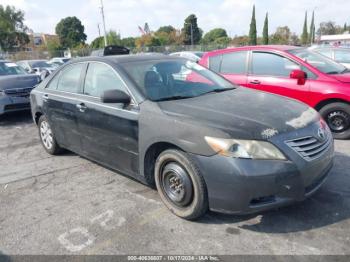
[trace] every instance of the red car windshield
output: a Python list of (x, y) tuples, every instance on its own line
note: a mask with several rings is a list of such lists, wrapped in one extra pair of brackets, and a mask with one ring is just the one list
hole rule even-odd
[(289, 50), (288, 52), (298, 57), (316, 68), (322, 72), (328, 74), (341, 74), (347, 72), (347, 68), (342, 65), (322, 55), (312, 51), (305, 49), (292, 49), (294, 50)]

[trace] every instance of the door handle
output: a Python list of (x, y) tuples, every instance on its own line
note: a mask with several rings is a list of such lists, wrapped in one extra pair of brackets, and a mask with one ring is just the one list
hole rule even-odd
[(47, 101), (49, 97), (48, 94), (44, 94), (42, 97), (43, 101)]
[(83, 103), (79, 103), (81, 104), (77, 104), (76, 106), (79, 110), (80, 112), (84, 112), (87, 108), (85, 104)]
[(257, 80), (253, 80), (249, 82), (252, 84), (257, 85), (261, 84), (261, 81)]

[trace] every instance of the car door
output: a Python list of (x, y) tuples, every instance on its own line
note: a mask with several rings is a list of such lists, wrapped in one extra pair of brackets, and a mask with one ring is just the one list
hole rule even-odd
[(247, 81), (247, 75), (248, 55), (248, 51), (237, 51), (213, 56), (209, 58), (209, 68), (214, 71), (222, 75), (231, 82), (235, 84), (241, 85), (245, 85)]
[(78, 121), (80, 131), (82, 135), (83, 154), (89, 158), (125, 173), (134, 176), (138, 174), (138, 107), (133, 101), (130, 105), (118, 104), (102, 103), (100, 97), (105, 90), (118, 89), (132, 96), (125, 84), (117, 72), (109, 65), (99, 62), (90, 62), (86, 74), (83, 92), (85, 93), (79, 101), (82, 108), (79, 113)]
[(66, 67), (61, 71), (55, 75), (45, 89), (42, 98), (44, 102), (43, 110), (45, 115), (46, 115), (58, 142), (62, 146), (79, 154), (81, 150), (80, 132), (79, 134), (77, 119), (77, 114), (79, 111), (77, 107), (78, 102), (77, 98), (81, 92), (82, 86), (83, 73), (86, 67), (87, 63), (76, 63), (78, 64), (73, 64)]
[(305, 71), (310, 78), (312, 73), (305, 68), (302, 67), (297, 63), (279, 54), (261, 51), (252, 51), (248, 79), (246, 86), (250, 88), (256, 89), (280, 95), (296, 99), (308, 103), (309, 101), (309, 95), (308, 97), (310, 83), (307, 81), (303, 84), (299, 86), (297, 79), (290, 78), (290, 73), (296, 69)]

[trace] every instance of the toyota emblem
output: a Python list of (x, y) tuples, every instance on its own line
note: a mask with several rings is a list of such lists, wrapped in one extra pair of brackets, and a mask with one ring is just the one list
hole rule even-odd
[(324, 129), (323, 128), (319, 128), (317, 134), (320, 141), (324, 141), (326, 138), (326, 133)]

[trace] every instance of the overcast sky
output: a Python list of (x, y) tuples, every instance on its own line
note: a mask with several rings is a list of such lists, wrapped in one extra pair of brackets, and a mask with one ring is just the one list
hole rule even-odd
[[(171, 25), (181, 29), (184, 20), (190, 13), (197, 14), (199, 26), (205, 31), (218, 27), (225, 28), (230, 36), (248, 34), (251, 16), (252, 6), (256, 4), (258, 34), (261, 34), (265, 13), (269, 12), (270, 26), (270, 34), (278, 26), (288, 25), (292, 31), (300, 34), (302, 29), (305, 11), (309, 11), (309, 23), (312, 10), (315, 10), (316, 20), (316, 26), (322, 21), (332, 20), (342, 25), (346, 22), (350, 25), (350, 0), (345, 0), (169, 0), (104, 0), (107, 30), (112, 29), (120, 32), (122, 37), (139, 36), (138, 25), (143, 26), (147, 21), (152, 31), (163, 25)], [(99, 8), (101, 0), (0, 0), (0, 4), (7, 5), (9, 4), (21, 9), (25, 12), (26, 25), (35, 32), (54, 33), (56, 24), (63, 18), (67, 16), (77, 16), (83, 23), (89, 42), (98, 36), (97, 24), (102, 23)]]

